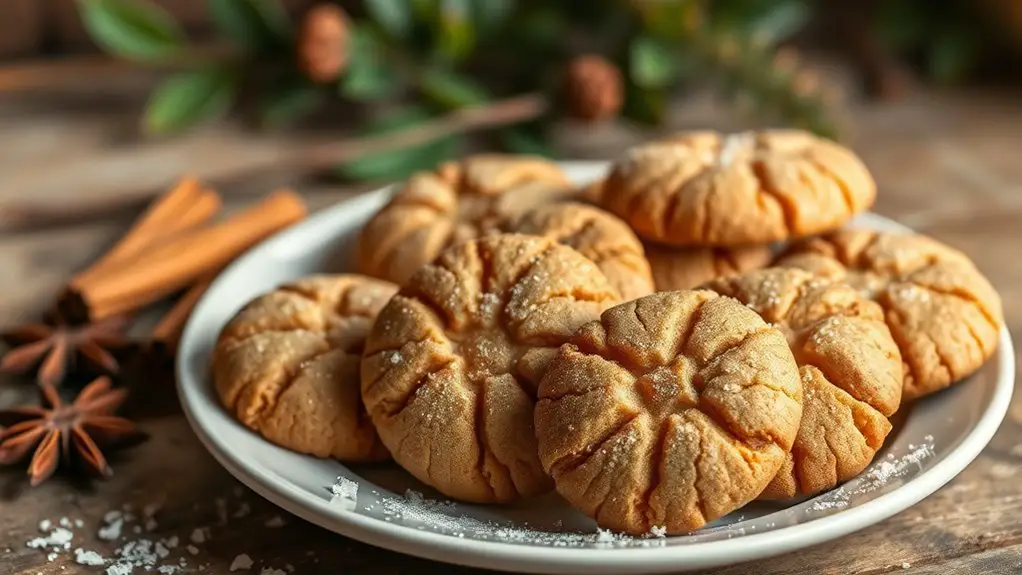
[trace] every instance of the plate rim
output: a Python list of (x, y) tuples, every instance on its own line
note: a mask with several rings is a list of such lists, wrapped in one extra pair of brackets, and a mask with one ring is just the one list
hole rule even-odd
[[(355, 513), (336, 513), (337, 508), (288, 482), (261, 464), (247, 463), (209, 431), (204, 416), (200, 414), (199, 387), (206, 384), (204, 377), (190, 372), (186, 359), (194, 355), (188, 351), (198, 346), (197, 321), (192, 316), (185, 327), (176, 363), (176, 386), (186, 420), (202, 444), (232, 476), (274, 504), (312, 524), (371, 545), (432, 560), (480, 568), (537, 572), (578, 573), (665, 572), (727, 565), (786, 553), (841, 537), (888, 518), (918, 503), (955, 477), (979, 455), (995, 434), (1008, 410), (1014, 386), (1015, 361), (1010, 332), (1002, 325), (998, 350), (993, 359), (997, 372), (994, 392), (977, 423), (943, 459), (902, 486), (862, 504), (804, 524), (793, 525), (766, 532), (747, 534), (740, 538), (671, 546), (591, 548), (531, 546), (497, 541), (464, 539), (390, 523)], [(237, 269), (248, 265), (318, 222), (333, 219), (356, 203), (378, 201), (393, 188), (388, 186), (340, 202), (267, 239), (233, 262), (215, 278), (214, 286)], [(560, 161), (565, 169), (591, 170), (604, 169), (608, 163), (596, 161)], [(201, 313), (208, 296), (203, 295), (194, 310)], [(231, 417), (219, 409), (220, 418)], [(878, 214), (872, 216), (896, 223)]]

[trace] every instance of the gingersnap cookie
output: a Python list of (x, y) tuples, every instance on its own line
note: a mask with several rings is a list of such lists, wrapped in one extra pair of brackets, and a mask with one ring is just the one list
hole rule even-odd
[(213, 382), (223, 405), (243, 424), (275, 444), (303, 453), (347, 461), (370, 461), (386, 459), (389, 455), (379, 440), (362, 404), (359, 389), (359, 368), (364, 341), (377, 313), (397, 290), (393, 284), (357, 275), (316, 275), (297, 280), (253, 300), (234, 316), (221, 332), (212, 357)]
[(633, 148), (613, 166), (600, 191), (600, 204), (626, 221), (640, 237), (668, 245), (702, 245), (729, 246), (766, 243), (823, 232), (838, 227), (855, 214), (868, 208), (875, 199), (875, 183), (862, 162), (847, 148), (800, 130), (772, 130), (725, 135), (714, 132), (688, 132)]
[(623, 300), (630, 300), (654, 292), (653, 278), (640, 241), (626, 224), (615, 216), (598, 208), (575, 202), (563, 202), (543, 206), (528, 212), (511, 227), (513, 232), (549, 237), (562, 244), (570, 246), (583, 255), (594, 261), (618, 292)]
[(582, 324), (599, 316), (604, 308), (617, 302), (617, 294), (594, 263), (572, 249), (547, 238), (512, 234), (475, 239), (447, 249), (432, 263), (420, 269), (382, 310), (367, 340), (361, 372), (363, 399), (381, 438), (399, 464), (421, 481), (454, 498), (480, 503), (505, 502), (546, 492), (552, 485), (539, 462), (533, 425), (537, 357), (544, 360)]
[(760, 499), (778, 499), (820, 493), (854, 477), (866, 468), (882, 445), (891, 428), (888, 418), (898, 409), (902, 393), (902, 359), (886, 325), (881, 307), (864, 297), (849, 285), (817, 277), (808, 272), (792, 268), (769, 268), (711, 281), (706, 287), (743, 303), (785, 334), (799, 368), (803, 387), (803, 412), (798, 435), (782, 469), (761, 495)]
[(768, 264), (773, 255), (770, 245), (752, 245), (729, 248), (719, 247), (672, 247), (646, 242), (644, 245), (646, 257), (651, 269), (657, 291), (666, 291), (691, 289), (715, 278), (744, 272), (760, 268)]
[(594, 518), (600, 526), (639, 535), (655, 528), (674, 534), (688, 532), (737, 509), (759, 495), (783, 465), (797, 433), (802, 410), (801, 386), (795, 361), (782, 333), (739, 302), (707, 290), (657, 293), (607, 309), (599, 320), (585, 324), (561, 349), (541, 381), (535, 415), (540, 461), (553, 479), (558, 492), (577, 509)]
[(359, 272), (402, 284), (422, 266), (434, 260), (446, 247), (484, 235), (500, 233), (503, 227), (533, 207), (577, 194), (556, 163), (538, 157), (503, 155), (479, 155), (441, 165), (437, 171), (415, 174), (380, 212), (369, 221), (361, 232), (357, 249), (357, 265)]
[(1000, 298), (988, 281), (964, 254), (926, 236), (861, 230), (843, 230), (794, 244), (777, 259), (777, 265), (802, 268), (824, 277), (845, 281), (879, 304), (884, 310), (886, 320), (904, 362), (904, 400), (912, 400), (945, 388), (975, 372), (996, 350), (1003, 318)]

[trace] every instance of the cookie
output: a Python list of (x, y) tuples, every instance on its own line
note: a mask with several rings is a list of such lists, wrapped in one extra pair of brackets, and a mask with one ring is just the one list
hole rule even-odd
[(884, 321), (883, 310), (847, 284), (819, 278), (806, 271), (790, 268), (768, 268), (712, 281), (704, 287), (739, 300), (784, 333), (799, 367), (803, 388), (803, 413), (797, 438), (783, 468), (761, 495), (761, 499), (778, 499), (820, 493), (856, 476), (870, 464), (892, 427), (888, 419), (899, 408), (903, 381), (901, 356)]
[(617, 294), (594, 263), (572, 249), (545, 237), (508, 234), (475, 239), (445, 250), (435, 262), (420, 269), (382, 311), (367, 340), (361, 373), (363, 399), (381, 438), (399, 464), (423, 482), (456, 499), (483, 503), (506, 502), (547, 492), (552, 484), (539, 463), (533, 426), (537, 359), (549, 356), (580, 326), (617, 302)]
[(769, 245), (754, 245), (729, 248), (697, 247), (672, 247), (646, 242), (644, 246), (646, 257), (651, 269), (657, 291), (666, 291), (691, 289), (715, 278), (744, 272), (760, 268), (768, 264), (774, 255)]
[(848, 149), (804, 131), (776, 130), (723, 135), (713, 132), (688, 132), (630, 149), (614, 166), (600, 190), (600, 204), (626, 221), (640, 237), (666, 245), (730, 246), (766, 243), (805, 236), (834, 229), (873, 203), (876, 191), (874, 182), (862, 162)]
[(561, 349), (541, 381), (535, 415), (540, 460), (554, 481), (558, 492), (577, 509), (594, 518), (601, 527), (637, 534), (655, 531), (676, 534), (694, 530), (737, 509), (759, 495), (783, 465), (797, 433), (802, 410), (801, 386), (795, 361), (782, 333), (764, 322), (756, 313), (734, 300), (707, 290), (660, 292), (612, 307), (597, 320), (586, 324)]
[(792, 246), (778, 258), (777, 265), (802, 268), (822, 276), (848, 282), (882, 307), (888, 325), (904, 361), (904, 400), (913, 400), (947, 387), (975, 372), (996, 350), (1003, 319), (1000, 298), (988, 281), (965, 255), (926, 236), (861, 230), (843, 230), (822, 237), (809, 239)]
[(255, 299), (238, 312), (223, 329), (216, 344), (212, 360), (212, 378), (222, 404), (243, 424), (277, 445), (319, 457), (332, 457), (345, 461), (373, 461), (389, 458), (366, 413), (359, 392), (359, 368), (364, 341), (377, 313), (398, 289), (393, 284), (357, 275), (319, 275), (303, 278)]
[(571, 247), (595, 262), (613, 286), (617, 289), (623, 300), (630, 300), (654, 292), (653, 278), (640, 241), (626, 224), (615, 216), (598, 208), (575, 202), (564, 202), (543, 206), (527, 213), (512, 226), (512, 232), (544, 236)]
[(434, 260), (446, 247), (474, 238), (501, 232), (501, 228), (533, 207), (578, 193), (555, 163), (537, 157), (502, 155), (480, 155), (442, 165), (434, 172), (424, 172), (413, 176), (379, 213), (367, 223), (360, 235), (357, 248), (357, 268), (362, 273), (402, 284), (424, 265)]

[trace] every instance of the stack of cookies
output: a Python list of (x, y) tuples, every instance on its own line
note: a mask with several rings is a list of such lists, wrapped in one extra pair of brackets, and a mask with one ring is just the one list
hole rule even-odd
[(475, 156), (412, 177), (365, 227), (357, 247), (358, 275), (315, 276), (287, 285), (248, 304), (225, 328), (213, 353), (213, 380), (224, 404), (241, 422), (278, 444), (304, 453), (354, 462), (390, 458), (424, 483), (457, 500), (497, 504), (518, 501), (554, 490), (603, 527), (631, 533), (687, 533), (756, 499), (787, 499), (828, 490), (864, 471), (891, 432), (890, 416), (910, 402), (960, 381), (980, 367), (996, 350), (1002, 318), (998, 295), (966, 256), (927, 237), (840, 228), (875, 201), (876, 184), (852, 151), (801, 131), (771, 131), (725, 136), (709, 132), (687, 133), (627, 150), (603, 179), (579, 191), (553, 162), (531, 157)]

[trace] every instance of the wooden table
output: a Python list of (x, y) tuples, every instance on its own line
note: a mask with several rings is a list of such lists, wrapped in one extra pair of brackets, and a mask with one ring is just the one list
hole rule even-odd
[[(86, 486), (61, 477), (30, 490), (19, 469), (0, 472), (0, 574), (94, 573), (102, 568), (77, 566), (71, 552), (47, 562), (46, 553), (26, 547), (42, 520), (81, 519), (73, 544), (108, 556), (116, 546), (95, 536), (106, 512), (127, 505), (156, 512), (148, 529), (139, 521), (140, 535), (124, 529), (129, 538), (179, 539), (177, 547), (169, 550), (170, 558), (185, 557), (188, 572), (225, 573), (240, 553), (254, 560), (253, 572), (342, 573), (469, 572), (380, 550), (346, 539), (293, 518), (244, 489), (213, 461), (187, 427), (171, 389), (154, 387), (147, 393), (166, 410), (139, 418), (152, 437), (146, 445), (114, 457), (115, 478)], [(963, 94), (920, 94), (898, 104), (853, 106), (854, 143), (880, 182), (878, 211), (969, 252), (1002, 294), (1009, 328), (1022, 335), (1022, 154), (1022, 106), (1017, 95)], [(208, 175), (243, 157), (272, 157), (302, 135), (252, 135), (231, 124), (205, 129), (174, 140), (139, 142), (134, 131), (146, 80), (121, 86), (94, 86), (58, 93), (0, 97), (0, 201), (34, 198), (58, 201), (163, 186), (183, 172)], [(1022, 573), (1022, 445), (1022, 397), (1016, 397), (1009, 415), (988, 449), (953, 482), (908, 511), (839, 541), (755, 564), (709, 571), (714, 574), (867, 573)], [(126, 228), (128, 217), (49, 230), (0, 235), (0, 325), (13, 324), (38, 314), (73, 270), (89, 262)], [(293, 183), (318, 208), (367, 188), (308, 182), (283, 167), (271, 177), (236, 181), (222, 188), (235, 208), (278, 184)], [(617, 126), (603, 126), (592, 131), (568, 126), (559, 135), (566, 157), (606, 157), (643, 135)], [(670, 123), (678, 127), (704, 126), (735, 127), (704, 99), (680, 104)], [(0, 385), (0, 405), (26, 394), (28, 385)], [(209, 527), (209, 538), (189, 553), (190, 535), (199, 527)]]

